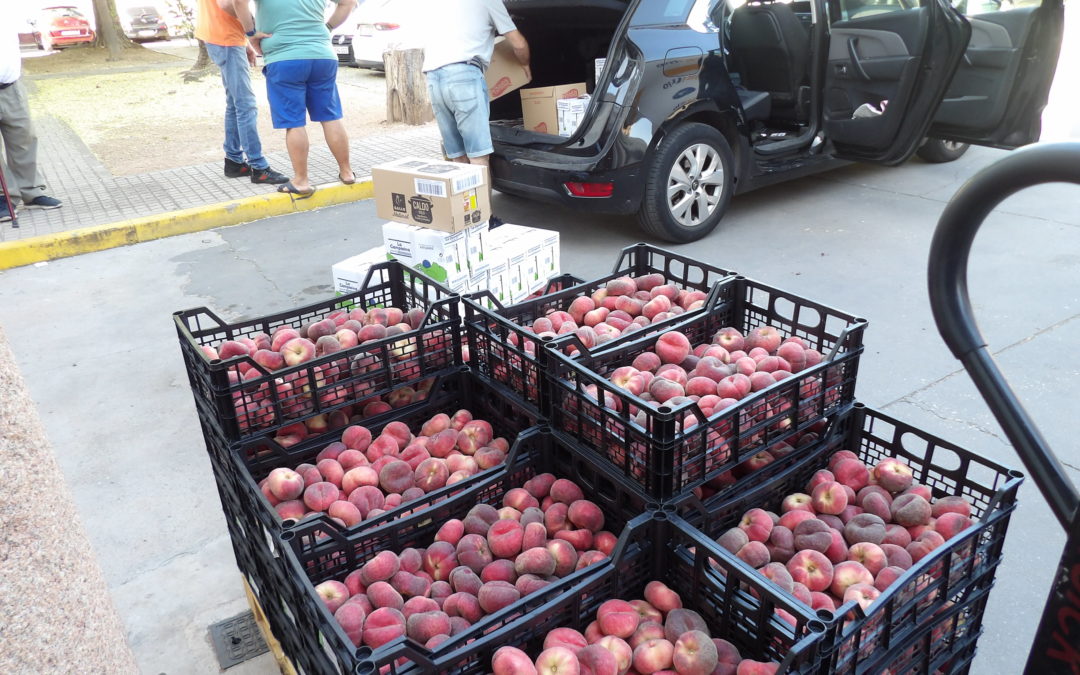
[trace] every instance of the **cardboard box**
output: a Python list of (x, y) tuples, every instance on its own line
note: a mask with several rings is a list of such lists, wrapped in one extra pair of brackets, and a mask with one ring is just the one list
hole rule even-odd
[(510, 262), (518, 267), (517, 284), (508, 289), (510, 302), (520, 302), (522, 293), (527, 295), (544, 288), (548, 280), (560, 273), (559, 256), (559, 232), (510, 224), (506, 224), (488, 232), (489, 250), (497, 250), (499, 255), (505, 256)]
[(337, 263), (332, 266), (332, 273), (335, 295), (343, 295), (356, 292), (362, 289), (370, 267), (375, 264), (386, 262), (387, 256), (384, 247), (380, 246)]
[(525, 130), (543, 133), (556, 134), (558, 130), (558, 120), (557, 101), (561, 99), (577, 98), (586, 93), (586, 82), (571, 84), (521, 89), (520, 92)]
[(560, 136), (569, 137), (575, 132), (584, 116), (589, 104), (590, 98), (587, 94), (580, 97), (572, 99), (561, 99), (556, 102), (558, 123), (558, 132)]
[(469, 277), (467, 235), (467, 231), (451, 233), (391, 221), (383, 224), (383, 234), (384, 246), (387, 258), (397, 260), (407, 266), (422, 272), (435, 281), (451, 288), (463, 278), (467, 283)]
[(488, 289), (498, 302), (503, 306), (511, 304), (509, 293), (509, 259), (500, 248), (489, 249)]
[(485, 72), (485, 78), (489, 93), (489, 99), (493, 100), (522, 87), (531, 80), (515, 55), (511, 46), (505, 39), (500, 38), (496, 41), (490, 64)]
[(467, 253), (466, 257), (470, 273), (474, 275), (487, 270), (486, 252), (489, 236), (488, 223), (485, 221), (479, 225), (466, 230), (466, 241)]
[(487, 168), (475, 165), (416, 158), (405, 158), (372, 168), (377, 215), (383, 219), (450, 232), (458, 232), (487, 221), (491, 211), (487, 185)]
[(594, 68), (595, 76), (594, 83), (599, 83), (603, 71), (606, 64), (606, 58), (596, 58), (594, 61)]

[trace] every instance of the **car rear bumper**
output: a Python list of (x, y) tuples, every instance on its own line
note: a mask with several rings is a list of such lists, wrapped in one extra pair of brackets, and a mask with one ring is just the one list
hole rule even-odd
[[(562, 204), (575, 209), (595, 213), (628, 214), (636, 212), (639, 208), (643, 191), (643, 167), (638, 164), (611, 170), (592, 172), (558, 169), (538, 165), (521, 158), (510, 158), (497, 152), (489, 158), (494, 188), (501, 192), (538, 200)], [(611, 183), (613, 187), (611, 197), (577, 197), (572, 195), (566, 186), (566, 182)]]

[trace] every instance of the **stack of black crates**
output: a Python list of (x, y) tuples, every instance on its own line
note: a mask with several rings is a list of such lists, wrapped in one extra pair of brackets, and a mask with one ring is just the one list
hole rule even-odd
[[(610, 275), (586, 282), (567, 275), (551, 282), (542, 295), (505, 308), (483, 294), (463, 298), (394, 262), (374, 266), (360, 292), (259, 319), (227, 324), (205, 307), (173, 315), (238, 564), (283, 651), (299, 673), (486, 673), (495, 649), (510, 644), (538, 655), (547, 631), (563, 625), (583, 630), (605, 599), (642, 597), (644, 585), (655, 578), (666, 583), (707, 620), (714, 636), (729, 639), (747, 658), (778, 662), (785, 673), (965, 672), (971, 663), (1021, 475), (855, 401), (855, 386), (866, 320), (708, 264), (643, 243), (622, 250)], [(324, 580), (340, 580), (380, 552), (427, 546), (445, 520), (464, 516), (478, 502), (500, 506), (505, 491), (544, 471), (576, 481), (605, 514), (606, 529), (621, 536), (610, 557), (565, 577), (488, 616), (431, 650), (404, 637), (374, 649), (353, 644), (313, 589)], [(814, 611), (715, 542), (752, 507), (778, 510), (783, 496), (797, 491), (842, 448), (873, 464), (888, 456), (903, 459), (935, 496), (962, 495), (972, 503), (975, 524), (915, 564), (865, 611), (851, 602), (832, 612)], [(363, 424), (375, 435), (390, 422), (403, 421), (415, 430), (431, 416), (464, 408), (489, 421), (512, 444), (505, 463), (350, 527), (340, 527), (325, 515), (282, 521), (258, 486), (271, 470), (310, 462), (350, 424)], [(767, 324), (821, 352), (824, 360), (707, 417), (693, 401), (654, 408), (608, 380), (612, 372), (651, 350), (664, 332), (677, 329), (697, 345), (728, 325), (746, 332)], [(534, 321), (621, 276), (637, 277), (658, 273), (676, 287), (703, 292), (702, 306), (589, 349), (572, 334), (542, 340), (529, 330)], [(203, 348), (288, 326), (297, 328), (340, 309), (391, 307), (423, 311), (418, 328), (271, 372), (246, 355), (210, 360)], [(782, 446), (790, 452), (725, 486), (713, 480), (763, 451)], [(357, 421), (357, 402), (404, 391), (397, 406)], [(302, 439), (288, 432), (297, 424), (316, 430)]]

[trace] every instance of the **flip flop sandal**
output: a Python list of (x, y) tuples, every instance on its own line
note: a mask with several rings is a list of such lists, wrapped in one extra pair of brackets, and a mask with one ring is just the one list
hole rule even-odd
[(287, 193), (293, 201), (303, 200), (311, 197), (315, 193), (316, 189), (313, 185), (308, 191), (302, 191), (296, 188), (291, 181), (277, 187), (277, 192), (282, 193)]
[(347, 180), (341, 176), (341, 174), (338, 175), (340, 182), (341, 182), (346, 185), (351, 185), (355, 184), (356, 180), (355, 177), (355, 173), (353, 178), (349, 180)]

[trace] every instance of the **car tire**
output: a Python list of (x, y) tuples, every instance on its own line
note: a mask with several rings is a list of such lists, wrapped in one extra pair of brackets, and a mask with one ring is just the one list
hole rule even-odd
[(932, 138), (928, 138), (916, 152), (917, 156), (929, 163), (945, 163), (954, 161), (964, 155), (969, 148), (969, 144)]
[(639, 222), (647, 233), (669, 242), (684, 243), (695, 241), (709, 234), (721, 220), (729, 205), (733, 189), (734, 160), (729, 144), (717, 129), (701, 123), (687, 123), (676, 128), (663, 138), (650, 157), (646, 169), (643, 201), (638, 213)]

